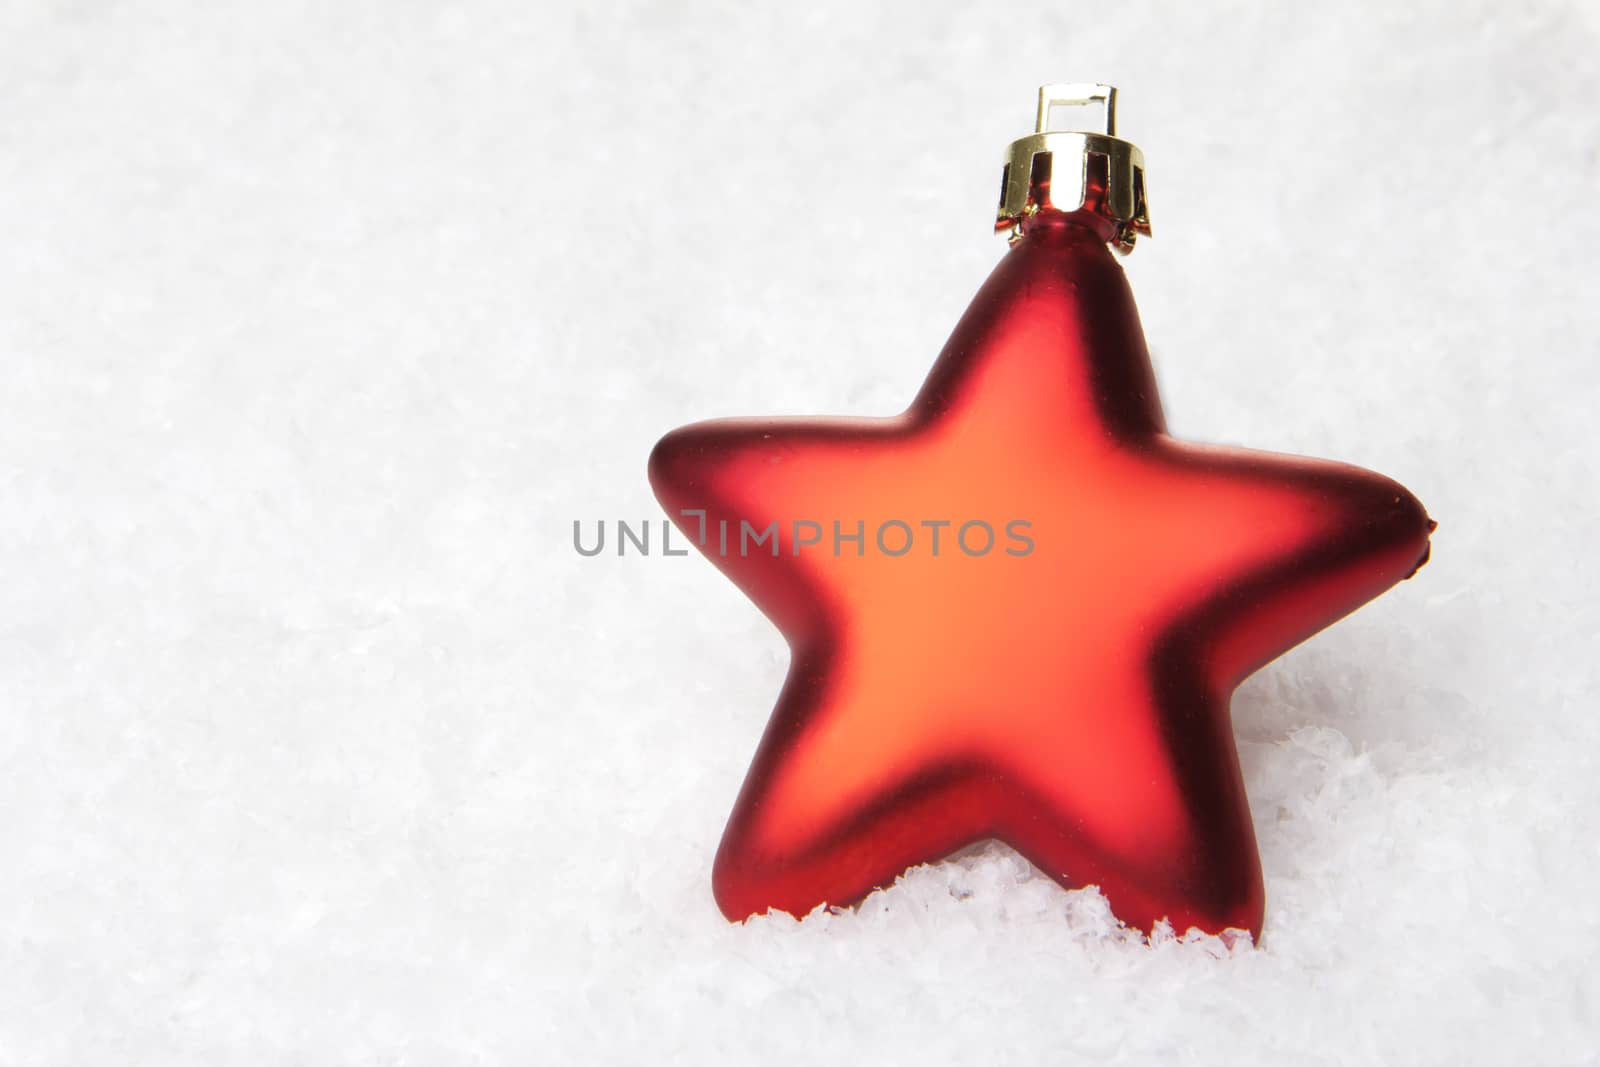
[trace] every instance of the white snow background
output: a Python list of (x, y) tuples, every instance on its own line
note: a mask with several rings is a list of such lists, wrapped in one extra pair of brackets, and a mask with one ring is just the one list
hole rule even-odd
[[(1595, 1063), (1600, 1052), (1596, 498), (1600, 21), (1594, 7), (1484, 3), (1299, 5), (712, 3), (11, 3), (0, 20), (0, 1064)], [(1127, 259), (1175, 435), (1353, 460), (1408, 484), (1441, 523), (1426, 570), (1248, 681), (1234, 711), (1270, 897), (1263, 944), (1228, 954), (1214, 941), (1142, 943), (1117, 931), (1096, 893), (1067, 894), (1000, 847), (920, 870), (852, 912), (728, 925), (709, 894), (712, 852), (786, 669), (783, 639), (703, 558), (578, 557), (570, 524), (660, 517), (643, 475), (649, 446), (673, 425), (724, 414), (891, 414), (904, 406), (1005, 243), (989, 233), (1004, 145), (1030, 130), (1038, 83), (1102, 79), (1122, 88), (1121, 130), (1147, 152), (1155, 236)]]

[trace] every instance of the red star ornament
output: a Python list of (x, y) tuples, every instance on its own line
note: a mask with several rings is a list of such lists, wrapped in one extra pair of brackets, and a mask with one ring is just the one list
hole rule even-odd
[(782, 631), (791, 647), (791, 668), (722, 839), (712, 874), (716, 902), (732, 921), (775, 908), (801, 917), (820, 905), (849, 905), (908, 869), (986, 839), (1001, 839), (1066, 888), (1098, 885), (1121, 921), (1136, 927), (1261, 932), (1264, 904), (1261, 869), (1228, 716), (1231, 691), (1253, 671), (1414, 572), (1426, 560), (1432, 523), (1413, 495), (1382, 475), (1336, 462), (1180, 442), (1168, 436), (1132, 294), (1106, 243), (1120, 236), (1091, 167), (1081, 207), (1054, 209), (1034, 172), (1034, 210), (1021, 216), (1018, 236), (959, 323), (910, 408), (890, 419), (723, 419), (676, 429), (651, 454), (649, 478), (667, 513)]

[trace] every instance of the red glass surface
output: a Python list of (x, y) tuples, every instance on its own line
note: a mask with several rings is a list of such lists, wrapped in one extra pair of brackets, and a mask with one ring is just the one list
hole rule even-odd
[[(650, 456), (650, 477), (661, 504), (693, 540), (705, 510), (705, 552), (779, 627), (792, 647), (791, 669), (726, 829), (712, 876), (717, 903), (731, 920), (776, 908), (801, 916), (819, 904), (848, 905), (913, 866), (990, 837), (1005, 841), (1066, 887), (1098, 884), (1121, 920), (1146, 929), (1165, 917), (1177, 929), (1261, 931), (1263, 883), (1229, 720), (1230, 692), (1253, 670), (1411, 574), (1426, 559), (1432, 522), (1408, 491), (1385, 477), (1337, 462), (1177, 442), (1168, 436), (1132, 295), (1095, 219), (1047, 210), (1032, 219), (971, 304), (908, 411), (885, 419), (748, 419), (705, 422), (668, 433)], [(988, 553), (969, 556), (955, 540), (961, 523), (987, 521), (997, 538)], [(779, 523), (779, 555), (766, 544), (739, 554), (740, 520), (757, 530)], [(822, 543), (795, 548), (794, 522), (819, 523)], [(851, 534), (860, 520), (866, 537), (834, 554), (832, 523)], [(1006, 534), (1010, 521), (1025, 520), (1029, 552)], [(721, 522), (734, 531), (723, 555)]]

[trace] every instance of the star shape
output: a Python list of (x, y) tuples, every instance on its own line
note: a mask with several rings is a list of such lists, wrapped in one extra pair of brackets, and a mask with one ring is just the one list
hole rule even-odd
[[(1031, 220), (963, 317), (909, 410), (893, 418), (717, 420), (678, 429), (660, 441), (649, 460), (651, 483), (668, 513), (776, 624), (791, 645), (791, 668), (728, 824), (712, 872), (715, 898), (731, 920), (777, 908), (801, 917), (820, 904), (849, 905), (908, 869), (986, 839), (1001, 839), (1066, 887), (1098, 885), (1121, 920), (1139, 928), (1261, 931), (1264, 906), (1261, 870), (1228, 715), (1231, 691), (1254, 670), (1415, 571), (1426, 558), (1432, 524), (1419, 503), (1395, 481), (1346, 464), (1179, 442), (1168, 436), (1132, 295), (1101, 234), (1057, 212)], [(776, 524), (776, 537), (750, 547), (748, 538)]]

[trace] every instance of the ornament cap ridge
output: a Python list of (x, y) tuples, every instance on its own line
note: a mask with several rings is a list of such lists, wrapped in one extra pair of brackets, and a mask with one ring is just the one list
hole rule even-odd
[[(1023, 220), (1045, 208), (1066, 212), (1088, 210), (1112, 221), (1116, 226), (1110, 241), (1120, 253), (1130, 253), (1138, 235), (1151, 235), (1146, 197), (1143, 154), (1138, 147), (1116, 136), (1116, 87), (1101, 83), (1057, 83), (1040, 86), (1035, 132), (1012, 142), (1007, 151), (995, 227), (997, 232), (1008, 232), (1013, 241), (1020, 238)], [(1051, 114), (1056, 107), (1098, 103), (1104, 104), (1103, 132), (1050, 128)], [(1078, 180), (1075, 186), (1069, 179), (1075, 169)]]

